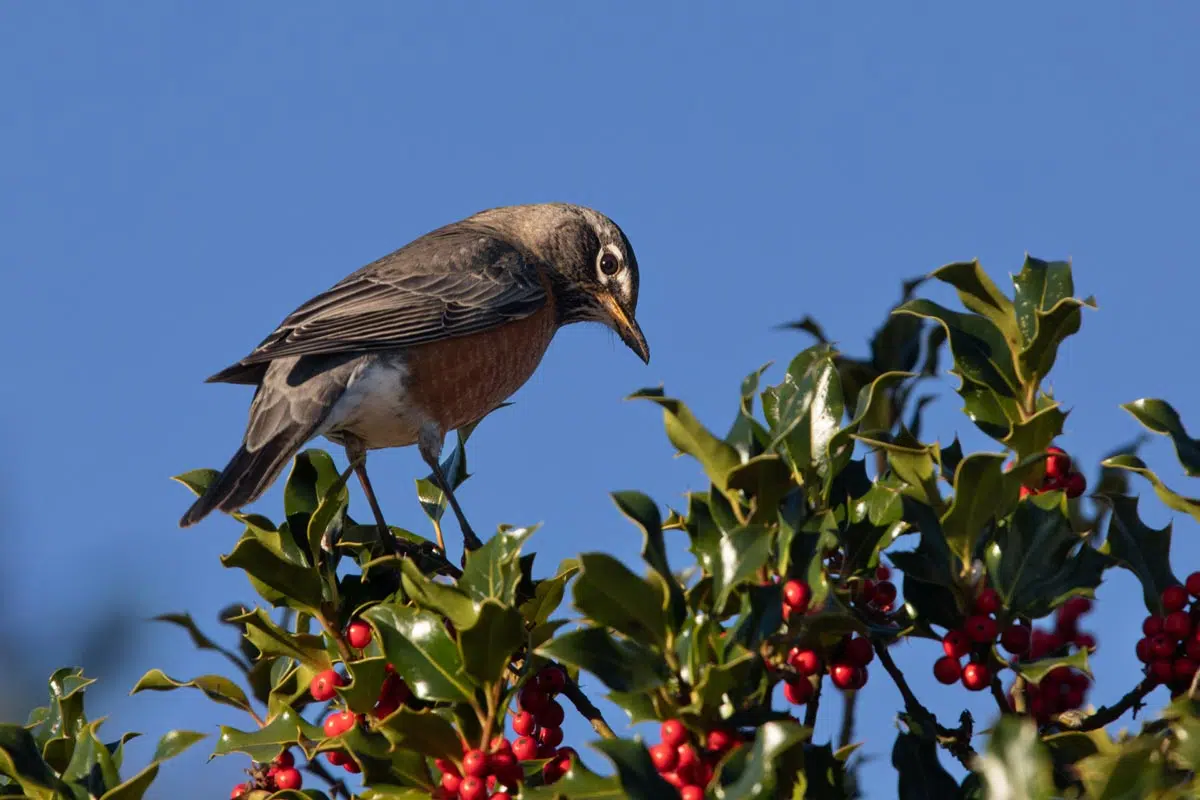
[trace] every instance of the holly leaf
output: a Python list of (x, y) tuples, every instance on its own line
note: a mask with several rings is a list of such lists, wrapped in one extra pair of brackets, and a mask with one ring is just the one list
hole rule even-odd
[(131, 695), (144, 691), (169, 691), (182, 688), (194, 688), (200, 690), (208, 697), (216, 702), (234, 707), (249, 712), (253, 709), (243, 690), (231, 680), (222, 676), (213, 674), (202, 675), (191, 680), (181, 681), (174, 679), (157, 669), (152, 669), (140, 678), (130, 692)]
[(665, 608), (667, 600), (657, 587), (634, 573), (618, 560), (604, 553), (585, 553), (580, 556), (581, 572), (573, 587), (574, 603), (577, 609), (594, 621), (632, 638), (660, 648), (665, 644), (666, 628)]
[(50, 767), (43, 759), (32, 734), (22, 726), (14, 724), (0, 723), (0, 774), (8, 776), (15, 780), (23, 789), (34, 797), (49, 798), (61, 789), (63, 796), (71, 796)]
[(378, 729), (396, 749), (409, 749), (428, 756), (453, 760), (462, 758), (463, 746), (456, 729), (445, 719), (432, 711), (415, 711), (406, 707), (402, 707), (378, 724)]
[(505, 605), (514, 605), (517, 590), (522, 578), (520, 559), (521, 548), (525, 540), (534, 532), (535, 528), (502, 528), (479, 549), (467, 552), (463, 575), (458, 582), (458, 587), (479, 603), (492, 598)]
[[(660, 776), (653, 763), (645, 746), (638, 742), (622, 739), (602, 739), (590, 745), (604, 755), (612, 762), (624, 796), (636, 800), (656, 800), (676, 794), (675, 790)], [(577, 795), (571, 794), (573, 800)]]
[(332, 662), (323, 637), (311, 634), (289, 632), (278, 626), (262, 608), (256, 608), (243, 614), (230, 617), (226, 621), (244, 627), (244, 634), (247, 640), (258, 649), (261, 657), (266, 658), (284, 657), (293, 659), (307, 666), (314, 671), (330, 669)]
[[(467, 470), (466, 442), (478, 425), (479, 421), (465, 425), (458, 429), (456, 446), (445, 460), (440, 463), (441, 470), (450, 486), (451, 491), (455, 491), (470, 476)], [(446, 495), (437, 484), (432, 470), (429, 475), (416, 481), (418, 499), (427, 516), (434, 522), (440, 521), (448, 504)]]
[(467, 702), (473, 695), (476, 684), (467, 673), (458, 646), (448, 633), (440, 615), (392, 603), (381, 603), (370, 608), (360, 617), (371, 623), (380, 635), (382, 647), (387, 658), (418, 698), (428, 701)]
[(645, 692), (663, 685), (666, 677), (665, 665), (661, 656), (639, 642), (615, 638), (602, 628), (586, 627), (565, 633), (539, 647), (536, 652), (543, 657), (565, 663), (593, 674), (611, 690), (618, 692)]
[(250, 732), (245, 732), (226, 726), (220, 726), (218, 739), (212, 755), (219, 756), (237, 752), (246, 754), (256, 761), (269, 762), (285, 747), (293, 745), (305, 738), (320, 742), (325, 738), (322, 729), (310, 724), (289, 708), (269, 720), (266, 726)]
[(1167, 401), (1151, 398), (1144, 398), (1124, 404), (1120, 407), (1127, 411), (1145, 427), (1153, 432), (1170, 437), (1175, 448), (1178, 459), (1189, 477), (1200, 477), (1200, 440), (1190, 437), (1178, 412)]
[(711, 481), (722, 491), (727, 490), (726, 477), (731, 469), (740, 464), (740, 456), (735, 448), (715, 436), (696, 419), (688, 407), (678, 399), (666, 397), (662, 389), (647, 388), (630, 395), (628, 399), (647, 399), (662, 408), (665, 428), (669, 440), (678, 451), (693, 457), (699, 462)]
[(568, 559), (561, 563), (555, 576), (537, 581), (534, 587), (534, 597), (521, 604), (519, 609), (527, 623), (535, 626), (544, 624), (559, 607), (564, 596), (566, 584), (579, 572), (580, 568), (577, 559)]
[(961, 460), (954, 476), (954, 497), (947, 511), (940, 519), (943, 532), (952, 552), (965, 563), (970, 563), (978, 541), (998, 515), (1014, 504), (1017, 498), (1018, 487), (1015, 481), (1006, 480), (1003, 469), (1005, 458), (1004, 454), (976, 453)]
[(489, 599), (481, 605), (476, 623), (467, 628), (459, 630), (460, 652), (465, 673), (482, 684), (496, 681), (504, 674), (515, 652), (525, 641), (524, 621), (516, 609)]
[(767, 528), (760, 525), (748, 525), (721, 534), (696, 545), (703, 550), (702, 563), (713, 578), (714, 610), (722, 609), (735, 588), (753, 578), (769, 558), (772, 539)]
[(163, 735), (157, 744), (153, 757), (153, 762), (161, 762), (173, 758), (186, 750), (198, 742), (206, 738), (208, 734), (185, 730), (172, 730)]
[(1002, 293), (982, 268), (978, 260), (968, 262), (956, 262), (937, 269), (929, 276), (953, 286), (957, 291), (959, 299), (967, 309), (988, 319), (1002, 335), (1012, 350), (1021, 343), (1014, 303)]
[(918, 299), (910, 301), (895, 309), (894, 314), (908, 314), (932, 320), (941, 325), (946, 331), (957, 374), (964, 380), (989, 389), (1005, 397), (1017, 396), (1019, 383), (1014, 367), (1011, 353), (1001, 331), (986, 317), (955, 312), (929, 300)]
[(1028, 718), (1008, 715), (1003, 715), (992, 731), (987, 749), (977, 757), (975, 771), (981, 775), (988, 797), (1008, 797), (1026, 800), (1049, 800), (1056, 795), (1050, 756), (1039, 738), (1037, 728)]
[(1034, 384), (1050, 372), (1056, 357), (1058, 347), (1064, 339), (1078, 331), (1081, 324), (1083, 306), (1095, 308), (1094, 299), (1080, 300), (1073, 297), (1074, 289), (1070, 265), (1066, 262), (1048, 262), (1027, 256), (1021, 272), (1013, 280), (1015, 289), (1014, 304), (1023, 343), (1018, 360), (1024, 378)]
[[(418, 565), (408, 558), (400, 562), (401, 579), (405, 594), (420, 607), (438, 612), (450, 620), (458, 630), (464, 629), (474, 625), (479, 613), (475, 602), (462, 588), (445, 584), (431, 579), (423, 573)], [(505, 583), (512, 577), (506, 576), (500, 579), (500, 583)], [(496, 567), (498, 572), (502, 572), (504, 568)], [(500, 592), (507, 593), (507, 587)]]
[(1053, 656), (1030, 662), (1018, 662), (1012, 667), (1031, 684), (1038, 684), (1053, 670), (1059, 667), (1069, 667), (1084, 673), (1090, 677), (1092, 675), (1088, 662), (1088, 654), (1086, 649), (1080, 648), (1067, 656)]
[(246, 531), (230, 553), (221, 557), (222, 564), (228, 568), (240, 568), (253, 580), (274, 591), (278, 596), (264, 595), (265, 599), (274, 603), (279, 596), (290, 606), (315, 616), (323, 598), (323, 586), (319, 572), (314, 568), (285, 554), (284, 533), (264, 531), (251, 527)]
[(1182, 496), (1169, 489), (1158, 477), (1154, 472), (1149, 469), (1141, 459), (1134, 455), (1128, 454), (1122, 454), (1104, 460), (1101, 466), (1110, 468), (1126, 470), (1140, 475), (1151, 483), (1159, 499), (1165, 505), (1173, 510), (1188, 514), (1200, 522), (1200, 500)]
[(1118, 495), (1097, 495), (1112, 507), (1106, 540), (1100, 550), (1114, 558), (1117, 564), (1134, 573), (1142, 585), (1145, 606), (1152, 613), (1162, 614), (1161, 594), (1165, 587), (1180, 584), (1170, 567), (1171, 524), (1159, 530), (1151, 528), (1141, 521), (1137, 511), (1138, 498)]
[(952, 800), (960, 795), (958, 783), (946, 770), (938, 758), (938, 745), (935, 739), (903, 731), (898, 734), (892, 749), (891, 762), (898, 774), (898, 800)]

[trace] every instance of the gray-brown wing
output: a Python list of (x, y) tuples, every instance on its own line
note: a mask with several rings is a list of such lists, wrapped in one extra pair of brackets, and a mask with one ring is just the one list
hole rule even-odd
[(480, 230), (459, 228), (438, 230), (363, 268), (294, 311), (247, 358), (211, 377), (209, 381), (258, 382), (265, 364), (280, 357), (394, 349), (480, 332), (533, 314), (548, 300), (535, 266), (510, 243)]

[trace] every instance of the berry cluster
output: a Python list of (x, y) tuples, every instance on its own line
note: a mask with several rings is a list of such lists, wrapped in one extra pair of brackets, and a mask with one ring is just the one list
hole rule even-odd
[[(1064, 665), (1054, 668), (1037, 684), (1028, 684), (1025, 689), (1027, 711), (1040, 724), (1045, 724), (1052, 717), (1063, 712), (1082, 708), (1092, 681), (1086, 674)], [(1056, 612), (1054, 629), (1050, 631), (1033, 629), (1027, 654), (1017, 654), (1016, 661), (1033, 661), (1056, 655), (1066, 655), (1066, 650), (1073, 646), (1082, 649), (1095, 650), (1096, 642), (1094, 635), (1078, 630), (1079, 619), (1093, 609), (1092, 601), (1085, 597), (1075, 596), (1066, 601)]]
[[(829, 659), (828, 673), (834, 686), (842, 690), (857, 690), (864, 687), (868, 679), (867, 665), (874, 659), (874, 650), (869, 638), (846, 634), (833, 649)], [(790, 704), (799, 705), (807, 703), (815, 692), (813, 677), (819, 679), (824, 672), (822, 660), (819, 654), (811, 648), (792, 647), (786, 658), (786, 663), (795, 673), (784, 678), (784, 697)]]
[(1200, 665), (1200, 572), (1194, 572), (1188, 576), (1184, 585), (1172, 585), (1163, 590), (1161, 598), (1164, 615), (1150, 614), (1143, 623), (1144, 636), (1136, 645), (1137, 658), (1146, 665), (1144, 670), (1148, 679), (1169, 687), (1173, 696), (1177, 696), (1188, 689)]
[[(966, 618), (961, 628), (947, 631), (942, 640), (944, 655), (935, 661), (932, 672), (939, 682), (947, 685), (959, 682), (970, 691), (980, 691), (988, 687), (993, 677), (992, 670), (988, 663), (991, 648), (999, 636), (1001, 645), (1014, 654), (1021, 654), (1028, 651), (1030, 642), (1030, 628), (1015, 622), (1001, 632), (995, 616), (1002, 604), (1000, 596), (994, 589), (984, 588), (975, 599), (971, 615)], [(969, 661), (964, 667), (961, 662), (964, 657), (969, 657)]]
[(681, 800), (702, 800), (705, 796), (705, 788), (712, 779), (715, 767), (728, 752), (741, 745), (741, 738), (737, 732), (721, 728), (715, 728), (706, 732), (703, 749), (699, 749), (692, 743), (690, 733), (680, 721), (672, 719), (663, 722), (660, 728), (660, 743), (649, 747), (649, 753), (653, 764), (662, 778), (678, 789)]
[(1051, 446), (1046, 449), (1044, 480), (1039, 487), (1021, 486), (1019, 496), (1023, 499), (1028, 496), (1054, 490), (1064, 490), (1068, 497), (1077, 498), (1086, 491), (1087, 484), (1085, 476), (1081, 473), (1072, 471), (1072, 460), (1061, 448)]
[(234, 786), (230, 794), (231, 800), (239, 800), (255, 790), (264, 790), (270, 792), (289, 790), (299, 790), (302, 785), (302, 775), (295, 767), (294, 756), (286, 749), (269, 764), (261, 766), (251, 771), (253, 777), (251, 781)]
[(851, 596), (854, 603), (867, 617), (882, 621), (895, 607), (898, 592), (896, 586), (891, 580), (891, 568), (882, 564), (876, 568), (874, 580), (869, 578), (855, 583)]
[(518, 696), (519, 711), (513, 716), (512, 728), (517, 737), (513, 742), (502, 735), (494, 737), (487, 752), (481, 749), (465, 749), (461, 766), (442, 758), (434, 762), (441, 772), (441, 789), (435, 796), (444, 800), (511, 800), (510, 791), (515, 791), (525, 776), (520, 762), (549, 759), (542, 767), (543, 784), (553, 784), (569, 771), (572, 758), (577, 756), (573, 748), (560, 746), (563, 739), (562, 725), (565, 715), (563, 707), (553, 698), (566, 687), (566, 675), (559, 666), (550, 666), (543, 669), (522, 688)]

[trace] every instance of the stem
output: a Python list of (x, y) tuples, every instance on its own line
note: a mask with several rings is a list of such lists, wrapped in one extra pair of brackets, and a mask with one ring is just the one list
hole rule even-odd
[(973, 721), (968, 711), (961, 713), (959, 726), (952, 730), (940, 724), (935, 715), (922, 705), (911, 689), (883, 643), (875, 642), (875, 650), (882, 664), (901, 693), (904, 700), (907, 713), (920, 724), (931, 725), (936, 733), (937, 741), (953, 755), (966, 769), (971, 770), (976, 753), (969, 743), (973, 734)]
[(1011, 713), (1010, 704), (1004, 694), (998, 673), (993, 676), (990, 688), (993, 696), (997, 703), (998, 707), (1002, 714)]
[(1112, 706), (1102, 707), (1092, 714), (1079, 720), (1074, 725), (1069, 718), (1060, 717), (1059, 720), (1064, 726), (1074, 730), (1085, 731), (1096, 730), (1119, 719), (1126, 711), (1133, 709), (1135, 717), (1138, 710), (1144, 705), (1141, 701), (1157, 686), (1153, 681), (1144, 680)]
[(335, 630), (331, 625), (327, 619), (325, 609), (322, 608), (317, 618), (325, 632), (335, 641), (340, 655), (344, 663), (348, 663), (354, 660), (352, 652), (339, 631)]
[(809, 700), (806, 706), (804, 725), (814, 731), (816, 725), (823, 684), (823, 676), (819, 674), (813, 695)]
[(498, 696), (501, 683), (498, 682), (486, 688), (485, 693), (487, 705), (486, 714), (483, 718), (482, 733), (481, 737), (480, 748), (486, 752), (492, 738), (492, 734), (496, 721), (498, 702)]
[(563, 693), (575, 707), (583, 717), (587, 719), (597, 734), (606, 739), (613, 739), (618, 738), (604, 719), (600, 711), (586, 696), (575, 681), (568, 678)]
[(850, 744), (854, 736), (857, 702), (859, 695), (858, 691), (843, 693), (844, 703), (842, 722), (838, 738), (838, 749), (843, 748)]

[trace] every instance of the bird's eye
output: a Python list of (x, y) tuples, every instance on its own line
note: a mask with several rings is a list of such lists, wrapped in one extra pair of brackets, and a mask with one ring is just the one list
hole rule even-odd
[(615, 275), (619, 271), (620, 265), (618, 258), (611, 252), (606, 252), (600, 257), (599, 266), (602, 273), (607, 276)]

